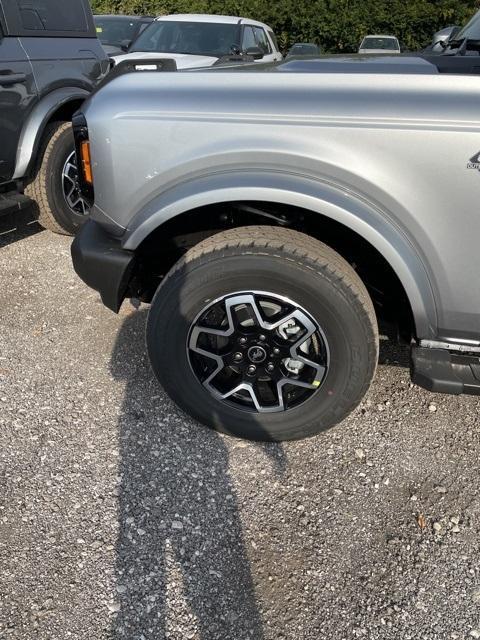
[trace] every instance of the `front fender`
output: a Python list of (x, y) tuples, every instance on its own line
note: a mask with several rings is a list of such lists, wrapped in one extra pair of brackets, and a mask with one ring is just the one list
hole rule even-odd
[(88, 91), (77, 87), (64, 87), (55, 90), (43, 97), (33, 110), (25, 123), (21, 134), (17, 151), (16, 164), (13, 179), (18, 179), (24, 177), (30, 168), (31, 161), (38, 146), (46, 124), (54, 113), (61, 107), (69, 102), (76, 100), (85, 100), (89, 95)]
[(303, 208), (330, 218), (351, 229), (376, 248), (391, 266), (404, 287), (413, 311), (418, 337), (432, 337), (436, 335), (437, 317), (432, 285), (420, 252), (415, 243), (390, 215), (358, 194), (325, 181), (279, 172), (255, 171), (220, 172), (176, 186), (157, 197), (137, 214), (126, 231), (122, 243), (125, 249), (134, 251), (148, 235), (167, 221), (178, 215), (202, 206), (237, 201), (255, 201), (274, 202)]

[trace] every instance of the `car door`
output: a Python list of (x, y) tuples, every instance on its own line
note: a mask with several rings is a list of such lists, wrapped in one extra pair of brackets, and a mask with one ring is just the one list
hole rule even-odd
[(20, 41), (32, 65), (38, 92), (40, 98), (59, 87), (81, 87), (89, 92), (108, 69), (108, 60), (97, 37), (90, 9), (84, 0), (16, 0), (3, 0), (9, 8), (8, 17), (15, 26)]
[(37, 94), (32, 67), (17, 37), (9, 37), (6, 23), (3, 18), (2, 6), (0, 2), (0, 183), (8, 182), (12, 178), (15, 167), (18, 144), (24, 122), (37, 100)]

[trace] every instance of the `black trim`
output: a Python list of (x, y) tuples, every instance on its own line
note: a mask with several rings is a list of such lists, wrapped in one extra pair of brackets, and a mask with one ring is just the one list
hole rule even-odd
[(480, 395), (480, 357), (475, 355), (467, 355), (454, 353), (444, 349), (434, 349), (415, 346), (412, 347), (411, 360), (411, 376), (413, 382), (426, 389), (433, 392), (457, 395), (463, 394), (474, 395)]
[(440, 74), (475, 75), (480, 73), (480, 56), (476, 55), (472, 56), (457, 56), (445, 54), (441, 54), (437, 55), (433, 54), (421, 54), (420, 57), (435, 66)]
[(120, 242), (108, 235), (97, 222), (89, 220), (81, 229), (74, 239), (71, 248), (72, 259), (74, 268), (79, 277), (90, 287), (99, 292), (103, 303), (114, 312), (118, 312), (126, 295), (135, 260), (134, 254), (121, 248)]
[[(94, 93), (119, 76), (129, 73), (156, 72), (177, 72), (177, 65), (175, 59), (164, 57), (150, 59), (141, 57), (142, 53), (138, 52), (138, 58), (130, 58), (122, 61), (112, 68), (110, 72), (102, 79), (100, 83), (96, 85)], [(149, 67), (141, 69), (136, 67)]]
[(84, 114), (78, 111), (72, 115), (72, 125), (75, 142), (75, 147), (77, 159), (78, 179), (81, 193), (83, 198), (90, 208), (93, 204), (94, 200), (94, 189), (92, 184), (86, 182), (81, 160), (80, 145), (81, 142), (89, 139), (87, 124)]

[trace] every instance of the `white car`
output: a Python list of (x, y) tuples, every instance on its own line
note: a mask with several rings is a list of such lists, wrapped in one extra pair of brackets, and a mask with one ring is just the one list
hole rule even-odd
[(360, 46), (358, 53), (361, 54), (400, 54), (401, 50), (400, 43), (396, 37), (389, 35), (368, 35), (363, 40)]
[(146, 59), (164, 56), (175, 59), (178, 69), (205, 67), (213, 66), (218, 60), (228, 56), (245, 54), (251, 56), (255, 61), (270, 62), (281, 60), (283, 57), (279, 50), (277, 41), (272, 29), (268, 25), (241, 17), (201, 14), (177, 14), (156, 18), (137, 38), (132, 44), (127, 53), (112, 58), (116, 64), (124, 60), (141, 58)]

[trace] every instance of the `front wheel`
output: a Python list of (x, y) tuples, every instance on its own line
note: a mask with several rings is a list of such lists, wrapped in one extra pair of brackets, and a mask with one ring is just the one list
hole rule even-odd
[(294, 231), (270, 227), (245, 227), (224, 232), (207, 239), (189, 251), (174, 267), (159, 287), (153, 299), (147, 326), (147, 347), (154, 372), (167, 392), (178, 405), (199, 421), (221, 432), (255, 440), (279, 441), (302, 438), (316, 434), (338, 423), (356, 407), (368, 389), (375, 371), (378, 355), (378, 331), (373, 305), (363, 284), (351, 266), (330, 248), (309, 236)]
[(81, 195), (79, 186), (74, 141), (71, 123), (67, 122), (57, 122), (51, 124), (47, 127), (43, 137), (33, 181), (26, 187), (25, 192), (36, 202), (38, 209), (38, 221), (44, 227), (59, 234), (74, 235), (87, 219), (88, 207)]

